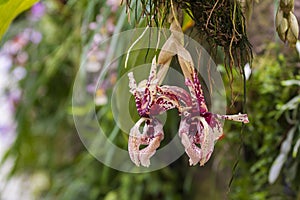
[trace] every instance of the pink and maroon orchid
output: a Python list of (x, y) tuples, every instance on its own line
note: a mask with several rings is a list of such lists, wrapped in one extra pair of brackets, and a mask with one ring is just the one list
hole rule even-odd
[[(176, 108), (181, 117), (181, 121), (179, 127), (179, 135), (182, 143), (189, 158), (190, 165), (196, 165), (198, 162), (202, 166), (209, 160), (213, 151), (216, 141), (222, 137), (223, 133), (223, 128), (220, 120), (231, 120), (245, 123), (249, 123), (247, 114), (225, 115), (214, 114), (208, 111), (201, 85), (190, 54), (183, 46), (183, 34), (177, 20), (173, 20), (170, 29), (173, 32), (163, 46), (158, 58), (158, 63), (156, 63), (156, 58), (153, 59), (148, 80), (143, 80), (137, 85), (132, 72), (128, 73), (130, 91), (134, 97), (138, 113), (141, 118), (130, 131), (128, 146), (129, 154), (132, 161), (138, 166), (142, 165), (148, 167), (150, 164), (150, 159), (155, 153), (164, 137), (163, 129), (163, 125), (156, 117), (171, 109)], [(172, 59), (176, 54), (185, 79), (185, 84), (188, 88), (189, 92), (182, 88), (175, 86), (165, 85), (161, 85), (163, 79), (166, 74)], [(143, 133), (140, 133), (139, 127), (145, 122)], [(140, 149), (141, 145), (145, 145), (144, 149)], [(161, 67), (157, 72), (157, 66)]]
[[(150, 159), (155, 153), (164, 137), (163, 129), (163, 125), (157, 118), (157, 116), (171, 109), (176, 108), (181, 116), (181, 120), (179, 128), (179, 135), (186, 152), (190, 159), (190, 165), (195, 165), (199, 162), (202, 167), (209, 159), (213, 151), (215, 142), (223, 135), (222, 125), (219, 119), (225, 119), (248, 123), (248, 119), (246, 114), (228, 115), (221, 115), (210, 113), (207, 108), (200, 82), (195, 71), (192, 75), (191, 73), (192, 80), (186, 78), (186, 84), (190, 90), (190, 94), (182, 88), (175, 86), (164, 85), (162, 86), (158, 85), (156, 59), (154, 57), (148, 80), (141, 81), (138, 87), (131, 71), (128, 75), (129, 81), (130, 92), (134, 95), (136, 104), (137, 110), (141, 118), (134, 126), (130, 132), (128, 147), (130, 157), (133, 162), (138, 166), (142, 165), (148, 167), (150, 164)], [(139, 128), (144, 121), (143, 133), (140, 133)], [(140, 145), (147, 145), (146, 147), (140, 150)]]

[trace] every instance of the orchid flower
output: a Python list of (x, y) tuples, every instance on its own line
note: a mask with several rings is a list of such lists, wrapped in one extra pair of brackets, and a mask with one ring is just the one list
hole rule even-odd
[[(223, 128), (220, 120), (231, 120), (245, 123), (249, 123), (247, 114), (227, 115), (220, 115), (209, 112), (205, 100), (201, 85), (190, 54), (183, 46), (183, 35), (178, 24), (172, 22), (171, 27), (172, 34), (163, 46), (158, 59), (158, 63), (156, 63), (156, 58), (154, 57), (148, 79), (142, 81), (137, 85), (132, 72), (128, 73), (130, 91), (134, 96), (138, 113), (141, 118), (130, 131), (128, 146), (129, 154), (132, 161), (138, 166), (142, 165), (148, 167), (150, 164), (150, 159), (155, 153), (160, 144), (161, 140), (164, 138), (163, 127), (157, 116), (171, 109), (177, 109), (181, 117), (181, 121), (179, 127), (179, 134), (186, 153), (190, 157), (189, 161), (190, 165), (195, 165), (199, 162), (201, 167), (210, 159), (216, 142), (223, 134)], [(178, 60), (186, 80), (185, 83), (189, 90), (189, 92), (177, 86), (161, 85), (162, 81), (168, 70), (172, 57), (177, 54)], [(144, 121), (143, 133), (140, 133), (139, 128)], [(146, 145), (146, 147), (140, 150), (140, 145)], [(157, 73), (157, 66), (160, 66), (160, 70)]]
[[(180, 124), (179, 131), (179, 136), (181, 137), (181, 141), (185, 148), (185, 150), (190, 159), (189, 158), (190, 165), (195, 165), (199, 162), (202, 167), (209, 159), (214, 149), (214, 145), (217, 140), (223, 135), (223, 129), (221, 124), (220, 119), (224, 119), (247, 123), (249, 122), (246, 114), (228, 115), (224, 115), (214, 114), (208, 111), (205, 101), (201, 85), (198, 78), (196, 73), (194, 72), (192, 76), (194, 80), (192, 81), (187, 78), (186, 83), (191, 89), (191, 96), (193, 104), (191, 109), (188, 111), (187, 117), (183, 117)], [(201, 146), (199, 148), (197, 144)]]
[[(163, 138), (163, 127), (160, 121), (155, 117), (171, 109), (177, 108), (180, 113), (184, 111), (184, 109), (191, 105), (189, 94), (184, 89), (174, 86), (159, 86), (156, 74), (157, 67), (156, 58), (154, 58), (152, 64), (148, 80), (141, 81), (137, 87), (137, 85), (132, 72), (128, 73), (130, 92), (134, 95), (136, 104), (137, 110), (141, 118), (130, 131), (128, 146), (129, 154), (132, 161), (138, 166), (142, 165), (145, 166), (150, 166), (150, 159), (154, 154), (160, 143)], [(142, 134), (140, 133), (139, 128), (144, 121), (145, 123)], [(138, 148), (142, 145), (149, 145), (141, 150)]]
[[(200, 165), (204, 165), (209, 159), (213, 151), (215, 142), (222, 136), (223, 130), (219, 119), (227, 119), (247, 123), (248, 121), (247, 115), (243, 114), (233, 115), (219, 115), (208, 112), (203, 93), (199, 80), (196, 73), (192, 74), (193, 80), (187, 79), (186, 84), (190, 89), (190, 94), (185, 90), (179, 87), (166, 85), (162, 86), (158, 86), (156, 57), (152, 62), (149, 78), (140, 82), (138, 87), (132, 72), (128, 73), (130, 92), (134, 95), (136, 104), (137, 110), (141, 118), (130, 131), (128, 146), (129, 154), (132, 161), (138, 166), (142, 165), (148, 167), (150, 164), (150, 158), (155, 154), (156, 150), (160, 145), (161, 140), (164, 138), (163, 127), (161, 122), (155, 117), (167, 111), (174, 108), (178, 109), (179, 113), (182, 117), (179, 129), (179, 135), (186, 152), (190, 159), (190, 165), (194, 165), (200, 162)], [(143, 133), (140, 133), (139, 128), (144, 121)], [(140, 145), (147, 145), (145, 148), (140, 150)], [(201, 146), (199, 148), (197, 144)]]

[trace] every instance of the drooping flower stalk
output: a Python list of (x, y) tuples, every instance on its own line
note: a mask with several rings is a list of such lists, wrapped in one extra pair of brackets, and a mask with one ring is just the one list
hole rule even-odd
[[(163, 127), (157, 116), (171, 109), (176, 108), (181, 116), (181, 120), (179, 128), (179, 134), (182, 143), (189, 158), (190, 165), (195, 165), (199, 162), (202, 167), (209, 159), (213, 151), (215, 142), (223, 135), (223, 129), (220, 120), (226, 119), (245, 123), (249, 122), (246, 114), (228, 115), (222, 115), (210, 113), (207, 108), (204, 96), (199, 79), (194, 67), (193, 61), (190, 54), (183, 46), (183, 34), (177, 20), (171, 24), (171, 35), (164, 45), (158, 58), (158, 65), (156, 62), (156, 58), (154, 57), (148, 79), (141, 82), (137, 85), (132, 72), (128, 74), (130, 91), (134, 95), (136, 104), (137, 110), (141, 118), (134, 126), (130, 132), (128, 147), (130, 157), (133, 162), (138, 166), (142, 165), (148, 167), (150, 164), (150, 159), (155, 153), (163, 137)], [(171, 60), (174, 55), (178, 55), (178, 60), (186, 80), (185, 83), (189, 90), (188, 92), (182, 88), (176, 86), (160, 85), (169, 67)], [(139, 128), (144, 121), (145, 123), (143, 133), (140, 133)], [(147, 145), (145, 148), (140, 150), (140, 145)], [(161, 67), (157, 73), (157, 66)]]

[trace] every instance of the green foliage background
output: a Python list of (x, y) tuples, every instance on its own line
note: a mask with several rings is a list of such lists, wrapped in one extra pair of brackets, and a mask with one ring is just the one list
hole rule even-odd
[[(299, 85), (284, 84), (286, 80), (300, 81), (299, 70), (299, 54), (295, 51), (282, 52), (282, 45), (272, 43), (268, 45), (263, 53), (254, 57), (252, 73), (247, 83), (247, 103), (243, 106), (243, 81), (237, 74), (233, 86), (232, 95), (224, 68), (220, 66), (228, 91), (228, 110), (234, 113), (242, 110), (242, 106), (246, 107), (251, 123), (244, 126), (238, 124), (227, 122), (225, 126), (226, 138), (217, 143), (216, 150), (211, 161), (204, 167), (188, 167), (188, 156), (183, 156), (176, 162), (161, 170), (145, 174), (127, 174), (109, 168), (100, 163), (85, 150), (75, 130), (71, 109), (72, 86), (83, 56), (92, 36), (84, 27), (94, 20), (100, 11), (105, 20), (110, 14), (110, 8), (105, 2), (92, 0), (70, 1), (47, 0), (47, 4), (49, 9), (39, 22), (28, 26), (25, 13), (15, 21), (5, 38), (8, 39), (18, 31), (18, 27), (32, 26), (42, 32), (44, 38), (38, 46), (28, 46), (29, 60), (26, 65), (27, 77), (19, 83), (23, 91), (23, 96), (17, 107), (16, 117), (18, 124), (16, 141), (8, 151), (5, 158), (14, 157), (16, 162), (10, 175), (13, 176), (24, 173), (32, 177), (41, 174), (46, 178), (43, 183), (35, 192), (38, 199), (62, 199), (66, 200), (87, 199), (103, 199), (107, 200), (122, 199), (222, 199), (291, 199), (300, 198), (299, 178), (300, 174), (299, 154), (294, 158), (291, 151), (277, 181), (272, 186), (268, 182), (268, 173), (273, 162), (280, 151), (280, 147), (288, 132), (293, 127), (298, 127), (294, 137), (292, 145), (300, 138), (300, 100), (294, 102), (291, 106), (291, 99), (300, 95)], [(131, 28), (124, 13), (124, 8), (120, 8), (114, 17), (118, 23), (119, 31)], [(105, 122), (108, 130), (115, 125), (110, 112), (104, 112), (110, 108), (110, 104), (97, 108), (99, 113), (104, 113)], [(144, 61), (145, 52), (141, 52), (131, 56), (130, 64), (137, 64)], [(118, 129), (118, 135), (114, 142), (126, 147), (127, 140)], [(176, 130), (177, 124), (169, 123), (166, 132)], [(118, 75), (125, 73), (125, 69), (117, 68)], [(294, 123), (290, 123), (288, 116), (293, 116)], [(234, 97), (234, 105), (229, 105)], [(80, 112), (85, 112), (83, 107)]]

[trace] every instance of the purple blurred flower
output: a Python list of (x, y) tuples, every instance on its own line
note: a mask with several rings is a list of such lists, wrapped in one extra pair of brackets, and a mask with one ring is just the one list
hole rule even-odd
[(1, 101), (0, 99), (1, 104), (0, 109), (1, 113), (5, 113), (5, 115), (0, 115), (0, 132), (1, 140), (7, 140), (7, 142), (12, 140), (14, 136), (16, 126), (13, 115), (14, 115), (14, 111), (11, 106), (9, 101), (8, 103), (3, 97)]
[(86, 88), (87, 92), (91, 94), (93, 94), (95, 91), (96, 87), (94, 83), (90, 83), (92, 84), (88, 84)]
[(106, 28), (108, 32), (109, 34), (110, 32), (110, 34), (114, 32), (115, 29), (114, 20), (113, 18), (109, 18), (106, 23)]
[(30, 41), (35, 44), (41, 43), (40, 42), (42, 39), (42, 34), (40, 32), (36, 31), (33, 30), (30, 36)]
[(12, 72), (12, 73), (16, 81), (20, 81), (21, 80), (26, 76), (27, 72), (25, 68), (20, 66), (16, 67)]
[(8, 71), (11, 67), (13, 63), (11, 56), (8, 56), (10, 55), (3, 53), (5, 54), (0, 53), (0, 71)]
[(28, 56), (27, 52), (22, 51), (18, 53), (16, 57), (16, 60), (18, 64), (23, 65), (27, 62), (28, 58)]
[(102, 40), (103, 42), (103, 36), (101, 34), (97, 33), (98, 34), (95, 34), (93, 38), (93, 42), (98, 45)]
[(120, 0), (107, 0), (106, 4), (107, 2), (107, 6), (108, 4), (111, 8), (111, 11), (114, 12), (116, 12), (121, 4), (122, 1)]
[(24, 46), (28, 44), (28, 42), (27, 38), (26, 38), (21, 35), (17, 35), (19, 36), (14, 37), (14, 39), (6, 42), (3, 46), (3, 48), (4, 52), (5, 52), (11, 55), (16, 55)]
[(95, 22), (91, 22), (89, 25), (89, 29), (92, 30), (96, 30), (97, 26), (97, 23)]
[(41, 2), (39, 2), (35, 4), (31, 9), (31, 18), (33, 21), (37, 21), (38, 20), (45, 14), (45, 9), (46, 11), (45, 5)]

